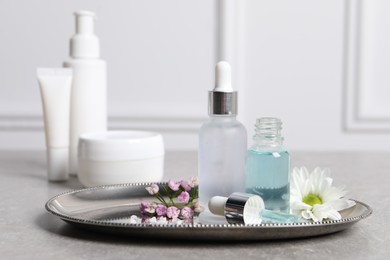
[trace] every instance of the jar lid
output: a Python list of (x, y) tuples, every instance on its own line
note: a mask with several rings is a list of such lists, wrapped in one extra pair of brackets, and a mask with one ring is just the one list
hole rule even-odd
[(156, 132), (127, 130), (125, 131), (109, 131), (92, 133), (82, 134), (79, 139), (78, 153), (79, 159), (83, 159), (97, 161), (113, 161), (138, 160), (152, 158), (162, 156), (164, 155), (164, 147), (162, 135)]

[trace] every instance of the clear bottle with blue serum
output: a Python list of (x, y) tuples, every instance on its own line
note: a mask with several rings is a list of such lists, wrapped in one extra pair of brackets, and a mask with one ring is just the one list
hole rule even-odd
[(281, 134), (282, 124), (281, 120), (277, 118), (267, 117), (256, 119), (255, 134), (253, 138), (254, 143), (247, 152), (246, 160), (245, 179), (245, 189), (247, 193), (259, 195), (264, 201), (266, 209), (288, 213), (289, 211), (290, 194), (289, 187), (290, 156), (287, 150), (283, 145), (283, 138)]

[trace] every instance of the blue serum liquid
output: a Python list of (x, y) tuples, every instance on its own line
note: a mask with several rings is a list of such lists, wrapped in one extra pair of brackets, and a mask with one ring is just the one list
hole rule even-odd
[(258, 195), (263, 198), (266, 210), (281, 211), (279, 212), (289, 213), (289, 203), (290, 199), (289, 184), (290, 156), (288, 152), (284, 150), (275, 152), (261, 151), (255, 151), (251, 149), (247, 151), (246, 166), (246, 192), (249, 193)]

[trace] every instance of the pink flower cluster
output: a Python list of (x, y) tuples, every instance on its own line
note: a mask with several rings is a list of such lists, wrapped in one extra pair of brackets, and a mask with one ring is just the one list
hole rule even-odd
[(165, 217), (169, 219), (178, 219), (176, 218), (185, 219), (192, 219), (194, 213), (193, 209), (188, 206), (184, 206), (184, 207), (180, 209), (174, 206), (171, 206), (167, 207), (164, 205), (155, 203), (143, 202), (142, 201), (140, 208), (141, 214), (144, 216), (150, 216), (148, 217), (156, 216), (158, 220), (160, 217)]
[(153, 196), (159, 200), (159, 203), (153, 202), (142, 202), (140, 206), (140, 211), (143, 219), (148, 218), (164, 219), (173, 220), (177, 219), (188, 220), (192, 220), (195, 212), (200, 212), (201, 210), (198, 200), (198, 181), (197, 177), (192, 177), (188, 182), (183, 180), (177, 182), (173, 180), (168, 181), (167, 185), (162, 185), (152, 184), (148, 187), (145, 188), (149, 194)]

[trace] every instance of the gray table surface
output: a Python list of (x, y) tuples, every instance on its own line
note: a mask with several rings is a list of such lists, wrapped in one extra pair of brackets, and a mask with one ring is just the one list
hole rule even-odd
[[(122, 237), (79, 230), (46, 212), (44, 206), (48, 199), (67, 190), (83, 188), (75, 177), (64, 183), (49, 183), (46, 178), (45, 153), (41, 151), (0, 151), (0, 259), (141, 259), (310, 259), (328, 259), (332, 257), (339, 259), (387, 259), (390, 255), (390, 226), (387, 222), (390, 218), (390, 198), (389, 194), (390, 174), (390, 154), (375, 152), (291, 152), (293, 166), (305, 165), (311, 169), (316, 166), (330, 168), (336, 185), (345, 185), (350, 192), (348, 197), (364, 202), (371, 206), (375, 212), (369, 218), (362, 220), (347, 230), (330, 235), (312, 238), (291, 240), (223, 243), (182, 242), (165, 240), (155, 241)], [(178, 179), (195, 175), (197, 171), (197, 152), (167, 152), (164, 179), (173, 178)]]

